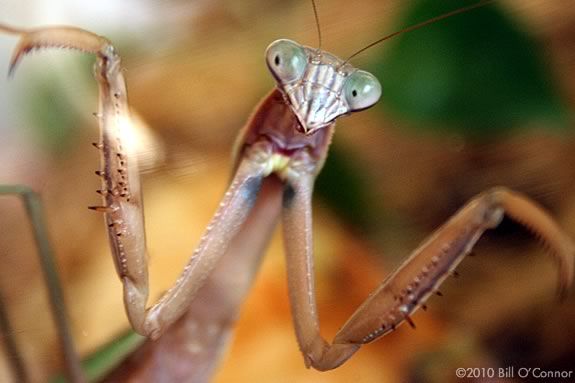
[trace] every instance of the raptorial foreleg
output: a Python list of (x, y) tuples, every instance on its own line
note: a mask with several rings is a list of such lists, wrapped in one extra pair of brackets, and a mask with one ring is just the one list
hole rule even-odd
[(134, 147), (129, 135), (130, 119), (125, 81), (122, 73), (120, 57), (107, 39), (87, 31), (71, 27), (51, 27), (27, 30), (0, 25), (0, 31), (18, 34), (21, 38), (11, 61), (11, 74), (23, 55), (33, 50), (52, 47), (73, 49), (94, 54), (97, 59), (94, 70), (99, 87), (99, 110), (100, 142), (95, 145), (101, 150), (101, 170), (96, 172), (102, 179), (102, 205), (90, 208), (104, 213), (111, 248), (117, 271), (124, 287), (124, 302), (131, 325), (140, 334), (156, 338), (185, 312), (191, 302), (231, 243), (249, 214), (258, 193), (263, 178), (269, 174), (269, 157), (271, 153), (265, 142), (246, 148), (238, 165), (227, 192), (192, 257), (173, 287), (152, 307), (146, 308), (148, 297), (148, 268), (139, 174)]
[(498, 226), (504, 214), (523, 225), (539, 238), (548, 248), (557, 264), (559, 275), (559, 292), (563, 297), (573, 282), (575, 246), (569, 237), (563, 233), (550, 216), (537, 204), (521, 194), (502, 188), (495, 188), (481, 194), (471, 200), (417, 249), (407, 260), (378, 287), (356, 311), (337, 334), (331, 344), (320, 336), (313, 281), (313, 266), (311, 226), (311, 200), (313, 185), (313, 176), (309, 174), (300, 174), (290, 180), (290, 187), (284, 197), (283, 225), (286, 242), (288, 277), (291, 303), (298, 343), (308, 366), (321, 370), (327, 370), (335, 368), (343, 363), (364, 344), (388, 333), (404, 322), (412, 323), (410, 317), (453, 271), (486, 230)]

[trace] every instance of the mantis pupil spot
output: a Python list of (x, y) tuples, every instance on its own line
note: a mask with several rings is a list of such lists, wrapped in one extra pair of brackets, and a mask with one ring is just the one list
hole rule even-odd
[(354, 89), (352, 92), (352, 96), (355, 97), (357, 97), (357, 90)]
[(280, 59), (279, 55), (276, 55), (274, 59), (274, 61), (275, 65), (279, 65), (280, 63)]

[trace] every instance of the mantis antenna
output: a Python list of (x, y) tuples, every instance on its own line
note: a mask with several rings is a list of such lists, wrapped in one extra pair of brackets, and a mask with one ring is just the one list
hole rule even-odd
[(318, 51), (321, 51), (322, 39), (321, 30), (318, 12), (317, 10), (317, 6), (315, 0), (311, 0), (312, 5), (314, 14), (317, 31), (318, 37)]
[[(475, 4), (452, 11), (427, 20), (423, 22), (410, 26), (385, 36), (371, 43), (357, 51), (347, 58), (342, 65), (344, 65), (348, 62), (354, 57), (365, 51), (370, 48), (382, 42), (392, 38), (403, 33), (410, 32), (419, 29), (423, 27), (460, 14), (465, 13), (470, 11), (484, 6), (495, 1), (496, 0), (483, 0)], [(314, 5), (314, 12), (315, 10), (315, 3)], [(316, 17), (317, 19), (317, 12)]]

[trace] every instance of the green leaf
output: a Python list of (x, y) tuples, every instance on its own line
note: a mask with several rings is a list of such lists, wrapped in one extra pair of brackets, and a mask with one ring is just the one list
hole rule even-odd
[[(89, 382), (94, 382), (99, 381), (108, 374), (116, 367), (131, 353), (144, 342), (145, 338), (131, 330), (125, 333), (115, 340), (104, 346), (98, 351), (82, 362), (82, 366)], [(51, 383), (66, 383), (64, 376), (57, 376), (51, 380)]]
[[(497, 4), (492, 4), (449, 18), (416, 31), (405, 33), (391, 40), (378, 58), (372, 70), (382, 83), (383, 93), (381, 105), (392, 115), (426, 126), (431, 125), (449, 127), (460, 133), (479, 135), (504, 132), (527, 123), (542, 122), (549, 127), (567, 127), (567, 111), (552, 81), (549, 68), (539, 47), (523, 28)], [(403, 21), (397, 30), (477, 2), (477, 0), (418, 0), (411, 2)]]

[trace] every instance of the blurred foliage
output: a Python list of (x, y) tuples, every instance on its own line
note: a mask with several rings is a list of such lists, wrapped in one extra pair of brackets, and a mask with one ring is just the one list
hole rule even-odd
[[(409, 32), (393, 38), (371, 69), (381, 80), (384, 92), (380, 108), (385, 108), (396, 116), (419, 123), (423, 127), (429, 128), (430, 123), (439, 124), (463, 134), (474, 136), (505, 132), (524, 123), (543, 121), (548, 128), (566, 127), (567, 111), (554, 86), (549, 68), (539, 47), (522, 27), (497, 4), (491, 4), (423, 28), (424, 32)], [(394, 30), (399, 30), (467, 5), (474, 4), (477, 0), (418, 0), (410, 2), (401, 23)]]
[(315, 188), (316, 195), (328, 204), (332, 210), (342, 217), (344, 221), (355, 227), (365, 228), (370, 226), (374, 223), (373, 211), (370, 207), (371, 194), (368, 180), (364, 179), (360, 170), (359, 164), (355, 164), (353, 157), (346, 154), (345, 149), (334, 143), (330, 149), (330, 155), (322, 171), (319, 175), (316, 181)]
[(24, 74), (20, 75), (26, 82), (26, 92), (21, 96), (27, 100), (24, 104), (28, 115), (32, 120), (29, 125), (32, 130), (31, 135), (44, 150), (55, 155), (62, 155), (74, 144), (79, 133), (77, 129), (84, 117), (85, 111), (78, 108), (78, 103), (73, 99), (79, 95), (73, 95), (69, 88), (81, 89), (83, 93), (90, 92), (94, 95), (97, 90), (94, 86), (92, 70), (94, 59), (92, 55), (73, 52), (72, 57), (59, 57), (61, 62), (54, 63), (46, 59), (47, 69), (40, 72), (35, 71), (29, 75)]
[(33, 97), (29, 98), (30, 102), (29, 108), (36, 113), (29, 113), (35, 120), (31, 126), (38, 130), (34, 136), (38, 138), (39, 142), (50, 151), (59, 151), (67, 147), (70, 142), (74, 121), (77, 121), (77, 116), (72, 113), (68, 101), (62, 99), (61, 85), (59, 79), (50, 78), (49, 74), (41, 81), (37, 81), (37, 85)]

